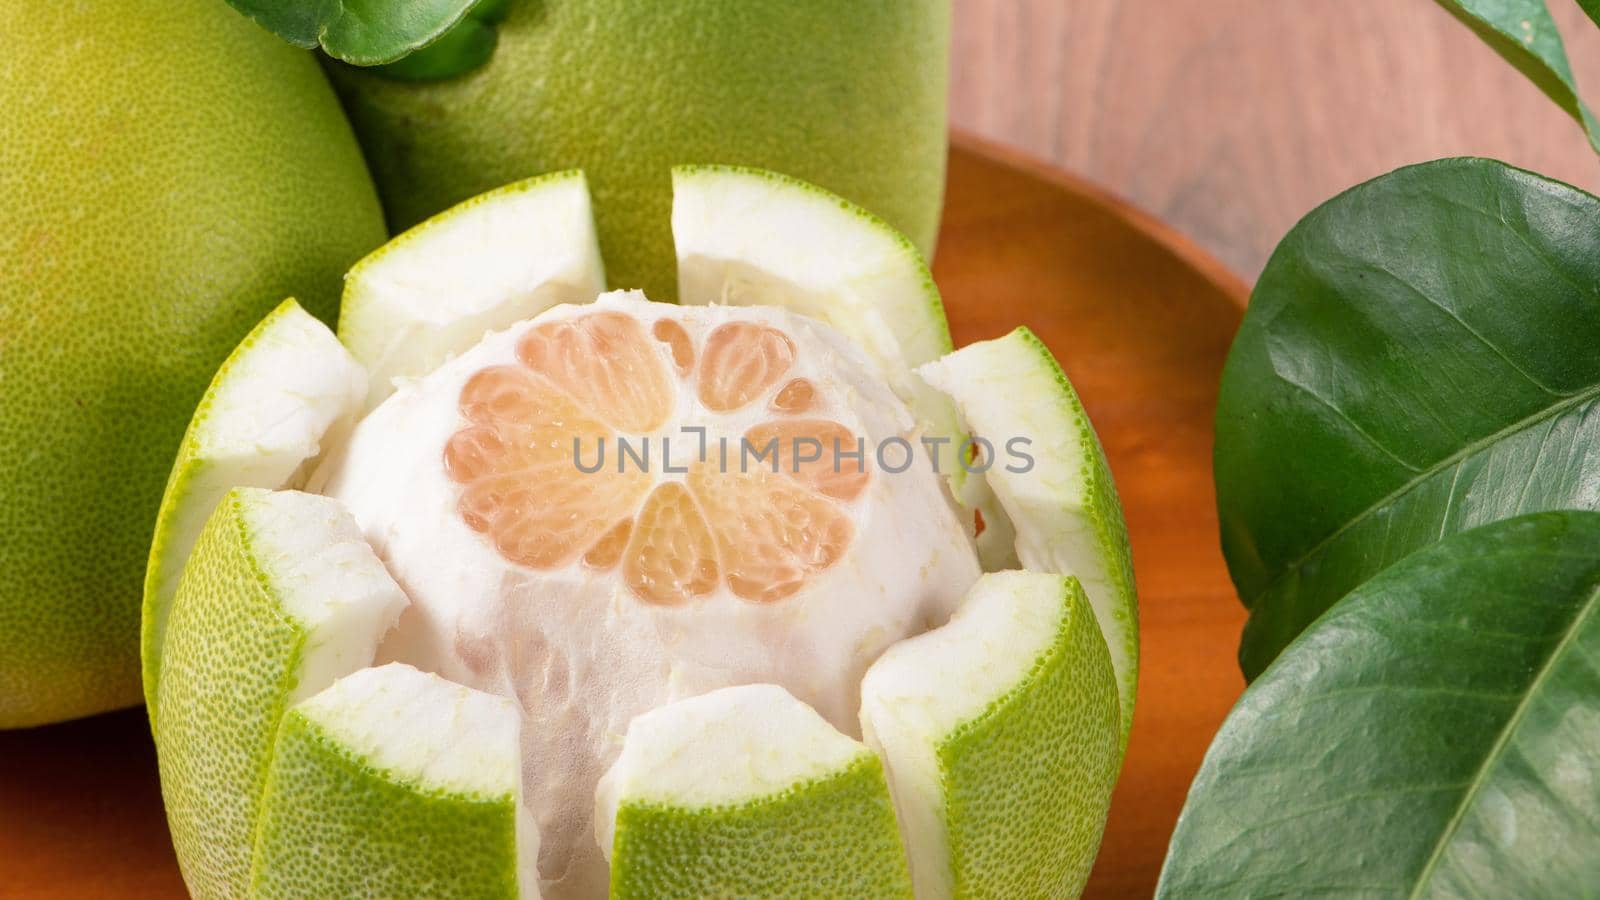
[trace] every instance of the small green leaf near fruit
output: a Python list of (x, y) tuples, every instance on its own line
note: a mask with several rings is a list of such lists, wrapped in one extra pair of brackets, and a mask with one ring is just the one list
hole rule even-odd
[[(320, 47), (332, 57), (359, 66), (389, 65), (453, 33), (461, 23), (476, 32), (488, 27), (500, 4), (497, 0), (489, 12), (491, 21), (484, 21), (474, 12), (474, 0), (227, 0), (238, 11), (291, 44), (308, 50)], [(486, 52), (481, 58), (452, 55), (462, 62), (476, 65), (487, 59)], [(488, 44), (492, 51), (492, 32)]]

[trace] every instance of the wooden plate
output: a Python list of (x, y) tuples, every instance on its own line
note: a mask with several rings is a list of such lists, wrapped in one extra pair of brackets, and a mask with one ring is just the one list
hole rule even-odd
[[(1027, 324), (1050, 345), (1078, 389), (1106, 447), (1130, 527), (1140, 596), (1143, 644), (1139, 700), (1129, 752), (1088, 896), (1149, 896), (1185, 791), (1211, 737), (1243, 685), (1232, 657), (1243, 618), (1220, 559), (1210, 473), (1211, 419), (1219, 370), (1246, 297), (1246, 286), (1167, 229), (1088, 185), (970, 138), (956, 137), (952, 150), (944, 227), (935, 266), (958, 346)], [(165, 827), (144, 711), (131, 710), (71, 723), (0, 735), (0, 895), (181, 897), (183, 890)]]

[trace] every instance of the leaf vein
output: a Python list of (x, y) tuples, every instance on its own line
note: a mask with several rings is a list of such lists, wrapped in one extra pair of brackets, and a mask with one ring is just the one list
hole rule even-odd
[(1551, 672), (1564, 656), (1600, 605), (1600, 587), (1590, 592), (1583, 609), (1575, 616), (1542, 665), (1529, 681), (1528, 687), (1468, 785), (1450, 821), (1442, 831), (1432, 853), (1420, 872), (1410, 897), (1414, 900), (1422, 895), (1423, 889), (1431, 880), (1456, 834), (1459, 830), (1473, 801), (1484, 786), (1492, 770), (1506, 752), (1533, 700), (1540, 692)]
[(1600, 383), (1596, 383), (1540, 410), (1468, 444), (1424, 469), (1416, 470), (1416, 474), (1330, 532), (1285, 566), (1254, 599), (1270, 594), (1295, 571), (1345, 533), (1418, 487), (1422, 483), (1452, 465), (1490, 447), (1506, 438), (1579, 407), (1600, 397)]

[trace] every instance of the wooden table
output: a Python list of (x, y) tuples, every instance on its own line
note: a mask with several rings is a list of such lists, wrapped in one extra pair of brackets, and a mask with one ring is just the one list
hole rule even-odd
[[(1208, 742), (1243, 685), (1232, 657), (1244, 611), (1236, 602), (1220, 557), (1210, 474), (1211, 418), (1220, 367), (1243, 305), (1247, 288), (1167, 229), (1086, 184), (960, 137), (953, 148), (945, 222), (935, 268), (958, 345), (1002, 334), (1021, 323), (1035, 330), (1059, 356), (1099, 431), (1121, 492), (1131, 534), (1141, 603), (1143, 663), (1133, 736), (1089, 893), (1093, 897), (1148, 897), (1188, 784)], [(0, 897), (169, 897), (183, 894), (159, 802), (155, 762), (143, 710), (131, 710), (50, 727), (0, 734)]]
[[(1402, 165), (1444, 156), (1488, 155), (1594, 190), (1600, 189), (1600, 165), (1574, 122), (1433, 0), (954, 0), (951, 123), (1033, 153), (1134, 200), (1252, 280), (1287, 229), (1311, 208), (1348, 187)], [(1578, 82), (1591, 104), (1600, 104), (1600, 32), (1573, 0), (1548, 3), (1563, 33)]]

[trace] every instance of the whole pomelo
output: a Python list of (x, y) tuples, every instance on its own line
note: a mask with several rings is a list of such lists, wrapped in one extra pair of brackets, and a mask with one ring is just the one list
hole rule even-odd
[(8, 118), (0, 151), (0, 468), (0, 728), (68, 719), (139, 702), (139, 596), (156, 508), (187, 419), (217, 364), (262, 315), (292, 293), (312, 312), (332, 321), (343, 271), (384, 238), (381, 209), (348, 124), (314, 59), (262, 31), (215, 0), (19, 0), (8, 5), (0, 52), (0, 106)]
[(903, 0), (863, 3), (856, 0), (677, 0), (666, 4), (625, 0), (514, 0), (489, 63), (460, 77), (426, 84), (392, 80), (375, 71), (334, 65), (333, 78), (369, 159), (392, 227), (397, 231), (472, 195), (544, 171), (583, 167), (594, 195), (600, 239), (612, 287), (645, 289), (652, 298), (676, 296), (669, 218), (672, 164), (742, 164), (780, 171), (826, 188), (880, 215), (928, 253), (935, 238), (944, 181), (949, 0)]

